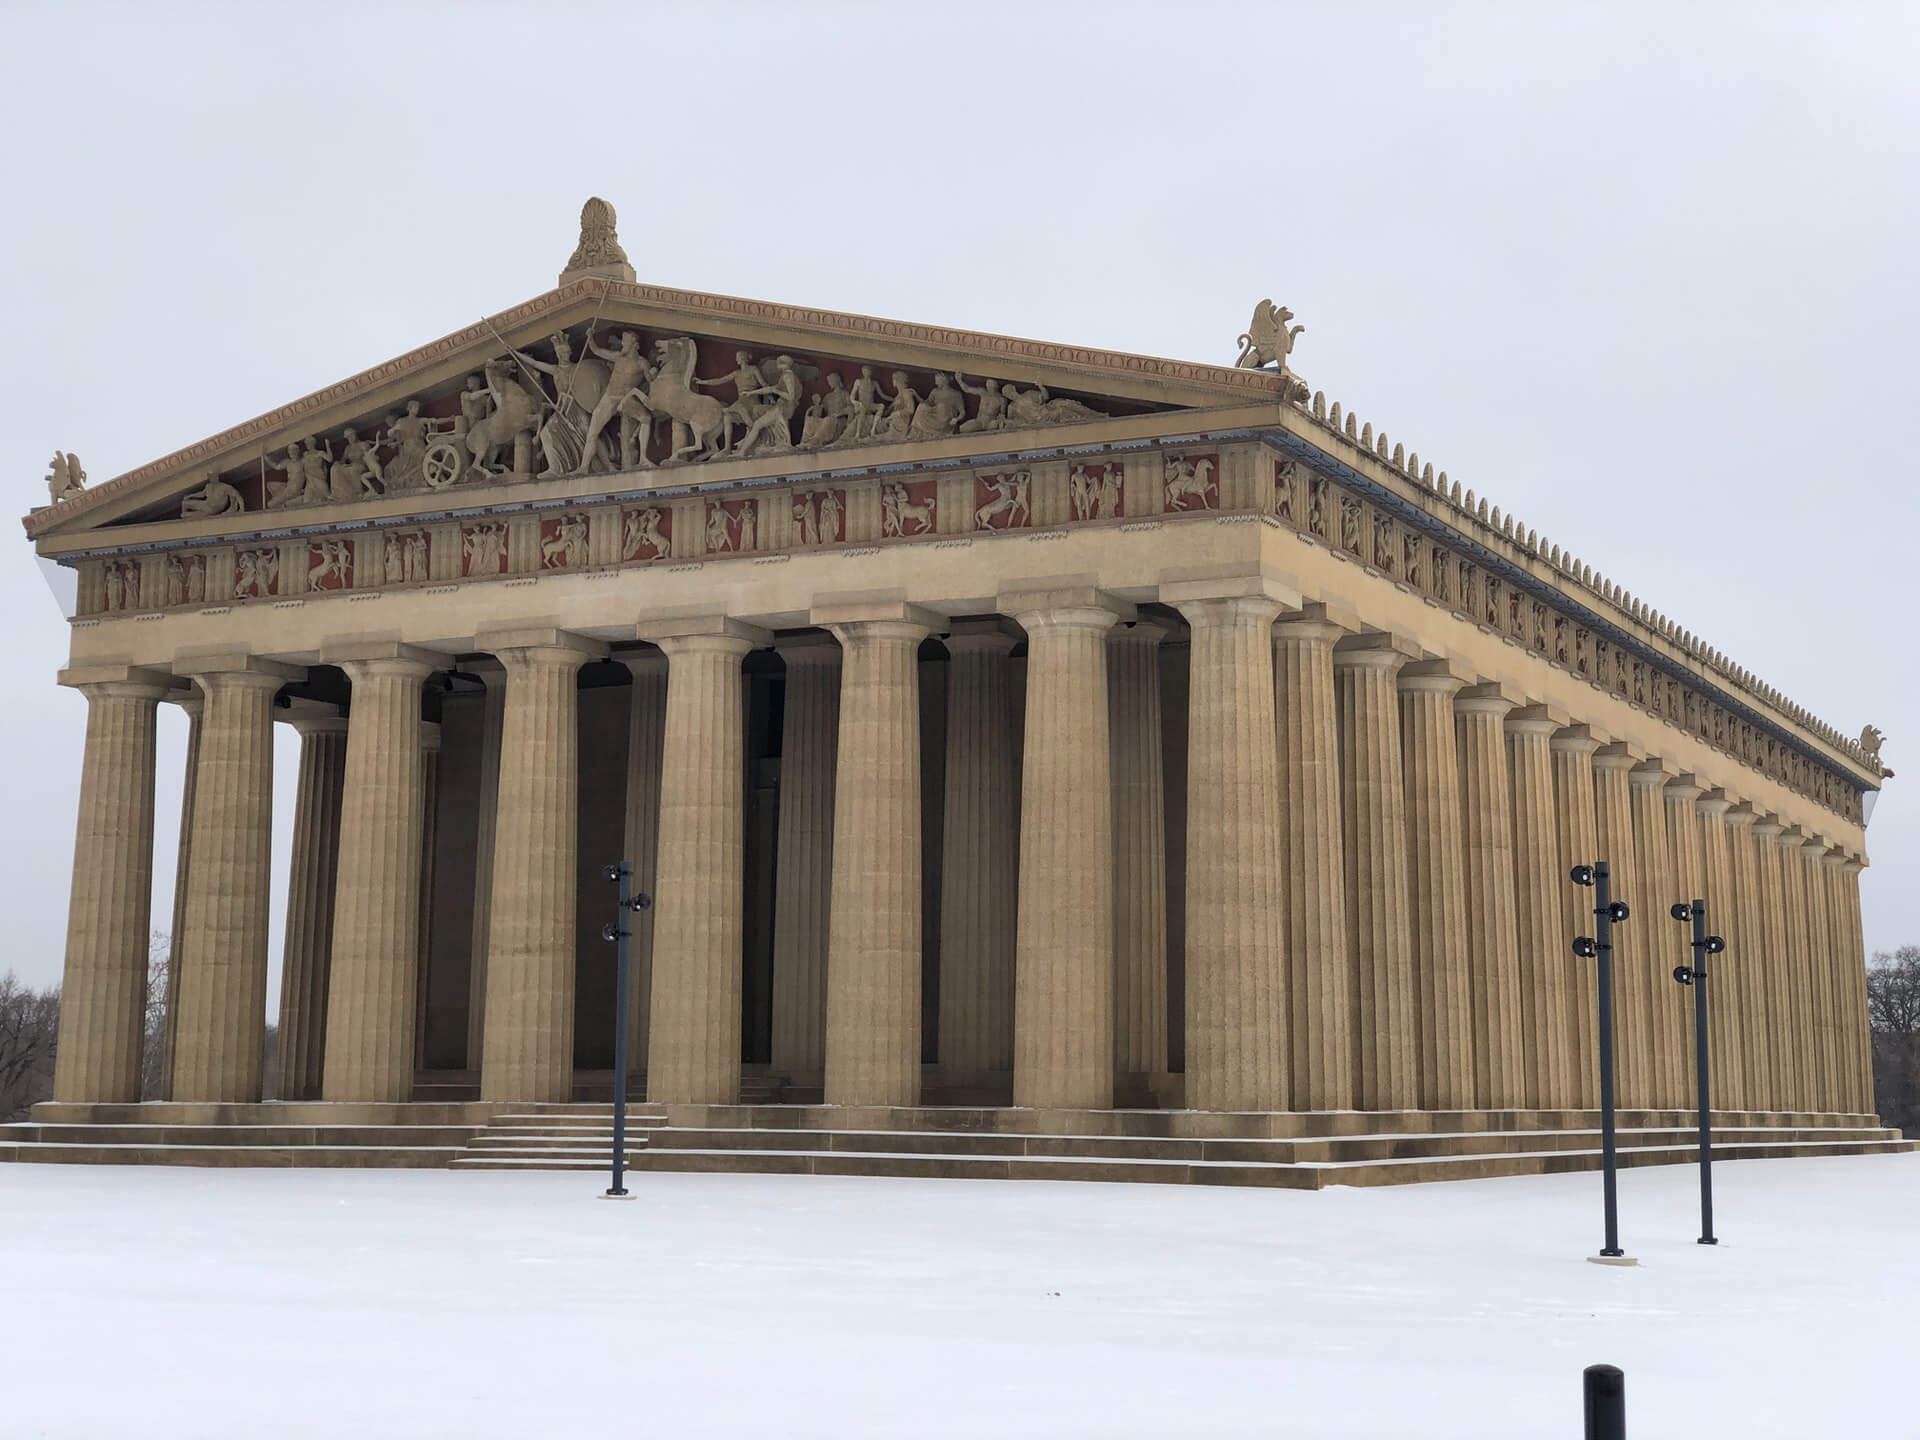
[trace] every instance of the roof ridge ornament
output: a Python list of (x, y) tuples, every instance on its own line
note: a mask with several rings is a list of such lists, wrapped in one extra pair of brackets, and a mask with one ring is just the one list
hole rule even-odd
[(52, 503), (57, 504), (83, 492), (87, 478), (76, 454), (56, 450), (50, 463), (50, 471), (46, 478)]
[(1304, 403), (1310, 398), (1310, 389), (1290, 368), (1287, 362), (1297, 338), (1306, 329), (1304, 325), (1287, 326), (1294, 313), (1288, 307), (1276, 306), (1269, 297), (1258, 302), (1247, 331), (1237, 337), (1242, 349), (1235, 362), (1235, 368), (1276, 370), (1282, 378), (1282, 399)]
[(579, 242), (559, 277), (558, 285), (563, 286), (576, 279), (593, 276), (635, 283), (636, 276), (617, 238), (615, 208), (608, 202), (596, 196), (586, 200), (580, 213), (580, 233)]

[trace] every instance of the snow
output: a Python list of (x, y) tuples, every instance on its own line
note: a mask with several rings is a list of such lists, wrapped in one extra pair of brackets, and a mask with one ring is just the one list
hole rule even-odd
[(1903, 1434), (1914, 1430), (1912, 1297), (1920, 1291), (1920, 1155), (1730, 1162), (1715, 1168), (1719, 1248), (1697, 1247), (1696, 1172), (1683, 1166), (1627, 1170), (1620, 1175), (1623, 1242), (1640, 1269), (1588, 1265), (1600, 1235), (1597, 1174), (1310, 1192), (1146, 1185), (630, 1173), (631, 1202), (601, 1202), (602, 1177), (571, 1174), (0, 1165), (0, 1430), (9, 1436), (512, 1436), (608, 1433), (690, 1436), (1577, 1436), (1581, 1367), (1601, 1360), (1623, 1366), (1634, 1436)]

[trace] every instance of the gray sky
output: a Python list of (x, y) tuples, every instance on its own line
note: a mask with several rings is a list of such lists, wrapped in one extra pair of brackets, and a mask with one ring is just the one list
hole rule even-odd
[[(1191, 359), (1230, 362), (1255, 300), (1270, 294), (1308, 325), (1293, 358), (1307, 380), (1850, 733), (1876, 722), (1897, 770), (1874, 815), (1864, 892), (1868, 948), (1920, 942), (1920, 671), (1911, 640), (1920, 588), (1911, 436), (1920, 124), (1920, 9), (1910, 6), (1206, 5), (356, 6), (8, 6), (0, 65), (0, 182), (10, 202), (0, 241), (0, 454), (15, 516), (42, 500), (47, 456), (70, 447), (98, 482), (544, 291), (571, 250), (580, 201), (596, 192), (618, 206), (623, 244), (643, 281)], [(12, 686), (0, 719), (5, 928), (0, 964), (47, 983), (60, 972), (85, 703), (53, 684), (68, 638), (24, 539), (0, 547), (0, 649)], [(184, 724), (164, 714), (155, 916), (169, 914)], [(282, 732), (276, 819), (282, 889), (295, 747)]]

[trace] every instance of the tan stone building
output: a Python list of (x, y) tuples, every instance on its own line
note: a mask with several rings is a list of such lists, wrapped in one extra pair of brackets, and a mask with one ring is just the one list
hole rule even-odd
[(1731, 1111), (1865, 1116), (1872, 1108), (1859, 903), (1864, 801), (1883, 781), (1875, 732), (1852, 741), (1298, 380), (1284, 313), (1262, 305), (1235, 366), (1175, 362), (637, 285), (597, 200), (559, 287), (468, 329), (91, 489), (67, 456), (25, 528), (41, 554), (78, 572), (70, 669), (90, 708), (56, 1085), (63, 1115), (138, 1100), (159, 704), (192, 717), (177, 896), (168, 1084), (176, 1103), (261, 1100), (274, 744), (298, 744), (301, 762), (273, 1094), (324, 1103), (561, 1102), (606, 1080), (614, 1021), (605, 863), (626, 855), (657, 902), (636, 938), (635, 1051), (654, 1105), (729, 1106), (742, 1096), (863, 1107), (965, 1106), (1254, 1112), (1576, 1111), (1596, 1103), (1592, 972), (1567, 946), (1588, 925), (1568, 865), (1606, 857), (1637, 918), (1620, 932), (1621, 1104), (1678, 1109), (1692, 1097), (1689, 996), (1667, 978), (1685, 950), (1667, 904), (1704, 894), (1731, 948), (1715, 969), (1716, 1095)]

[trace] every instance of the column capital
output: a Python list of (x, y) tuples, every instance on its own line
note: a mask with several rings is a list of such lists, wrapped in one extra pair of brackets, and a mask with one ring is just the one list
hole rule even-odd
[(1266, 575), (1204, 576), (1187, 579), (1164, 580), (1157, 586), (1157, 600), (1178, 609), (1191, 620), (1189, 606), (1221, 602), (1256, 601), (1271, 603), (1274, 614), (1300, 609), (1304, 598), (1296, 588)]
[(1670, 778), (1662, 760), (1657, 757), (1649, 757), (1633, 767), (1629, 772), (1629, 781), (1636, 786), (1649, 789), (1664, 788)]
[(1402, 693), (1431, 693), (1452, 697), (1461, 690), (1467, 678), (1456, 664), (1448, 659), (1441, 658), (1411, 661), (1400, 668), (1397, 684)]
[(1000, 616), (951, 622), (942, 641), (950, 653), (972, 653), (1005, 654), (1017, 644), (1021, 637), (1010, 619)]
[(275, 688), (287, 683), (302, 681), (308, 676), (305, 668), (241, 652), (224, 652), (201, 655), (176, 657), (172, 666), (174, 674), (199, 680), (204, 686), (208, 681), (257, 685)]
[(1350, 634), (1355, 627), (1330, 616), (1326, 606), (1315, 603), (1304, 606), (1298, 614), (1283, 614), (1273, 625), (1275, 639), (1308, 645), (1317, 644), (1332, 647)]
[(97, 690), (130, 698), (166, 699), (180, 682), (166, 670), (128, 665), (90, 665), (62, 669), (58, 675), (58, 684), (90, 694)]
[(1669, 799), (1681, 801), (1698, 800), (1705, 792), (1705, 788), (1697, 783), (1697, 777), (1687, 772), (1668, 781), (1664, 789)]
[(354, 675), (356, 666), (364, 667), (359, 673), (416, 673), (423, 679), (435, 670), (449, 668), (453, 662), (450, 655), (393, 641), (374, 641), (352, 638), (345, 639), (323, 642), (320, 651), (322, 663), (337, 666)]
[(809, 624), (830, 629), (841, 626), (889, 623), (913, 626), (928, 634), (946, 629), (947, 618), (938, 612), (908, 602), (900, 596), (868, 593), (838, 593), (815, 595), (809, 614)]
[(1843, 870), (1850, 876), (1856, 876), (1866, 868), (1865, 861), (1858, 857), (1850, 854), (1843, 859)]
[(839, 665), (843, 659), (840, 644), (829, 632), (822, 630), (811, 630), (793, 634), (774, 637), (773, 646), (789, 670), (797, 665)]
[(1137, 613), (1134, 606), (1108, 594), (1091, 585), (1049, 584), (1001, 590), (997, 598), (997, 608), (1030, 632), (1037, 626), (1050, 625), (1103, 630), (1110, 628), (1116, 621), (1133, 619)]
[(1697, 807), (1701, 814), (1713, 818), (1724, 819), (1730, 812), (1734, 801), (1722, 791), (1717, 789), (1706, 792), (1699, 797)]
[(629, 651), (614, 654), (608, 657), (623, 665), (636, 680), (644, 676), (665, 675), (669, 659), (664, 651), (656, 647), (641, 650)]
[(608, 649), (604, 642), (553, 626), (533, 625), (495, 626), (475, 633), (475, 648), (490, 653), (497, 659), (505, 653), (528, 653), (542, 651), (562, 651), (574, 653), (576, 665), (587, 660), (605, 658)]
[(1800, 845), (1803, 852), (1812, 855), (1816, 858), (1824, 854), (1829, 844), (1824, 838), (1817, 835), (1802, 831)]
[(347, 734), (348, 722), (338, 706), (329, 703), (303, 698), (289, 697), (288, 705), (277, 710), (274, 716), (276, 720), (288, 724), (303, 737), (314, 734)]
[(1756, 813), (1752, 833), (1764, 840), (1775, 840), (1782, 834), (1783, 828), (1776, 815)]
[(1754, 825), (1759, 817), (1750, 806), (1743, 802), (1731, 806), (1725, 814), (1725, 821), (1729, 826), (1742, 827)]
[(1523, 697), (1508, 718), (1507, 727), (1509, 732), (1552, 736), (1568, 723), (1568, 716), (1557, 707), (1538, 703), (1528, 703)]
[(1604, 741), (1594, 734), (1591, 727), (1580, 723), (1556, 729), (1550, 740), (1550, 748), (1556, 752), (1592, 755), (1600, 748)]
[(1524, 697), (1510, 687), (1498, 682), (1483, 682), (1466, 686), (1460, 690), (1455, 700), (1456, 711), (1467, 713), (1482, 713), (1504, 718), (1524, 701)]
[(665, 649), (664, 641), (701, 637), (727, 638), (746, 641), (748, 649), (765, 647), (773, 643), (773, 634), (768, 630), (722, 614), (706, 613), (660, 617), (639, 621), (634, 628), (634, 638), (659, 644)]

